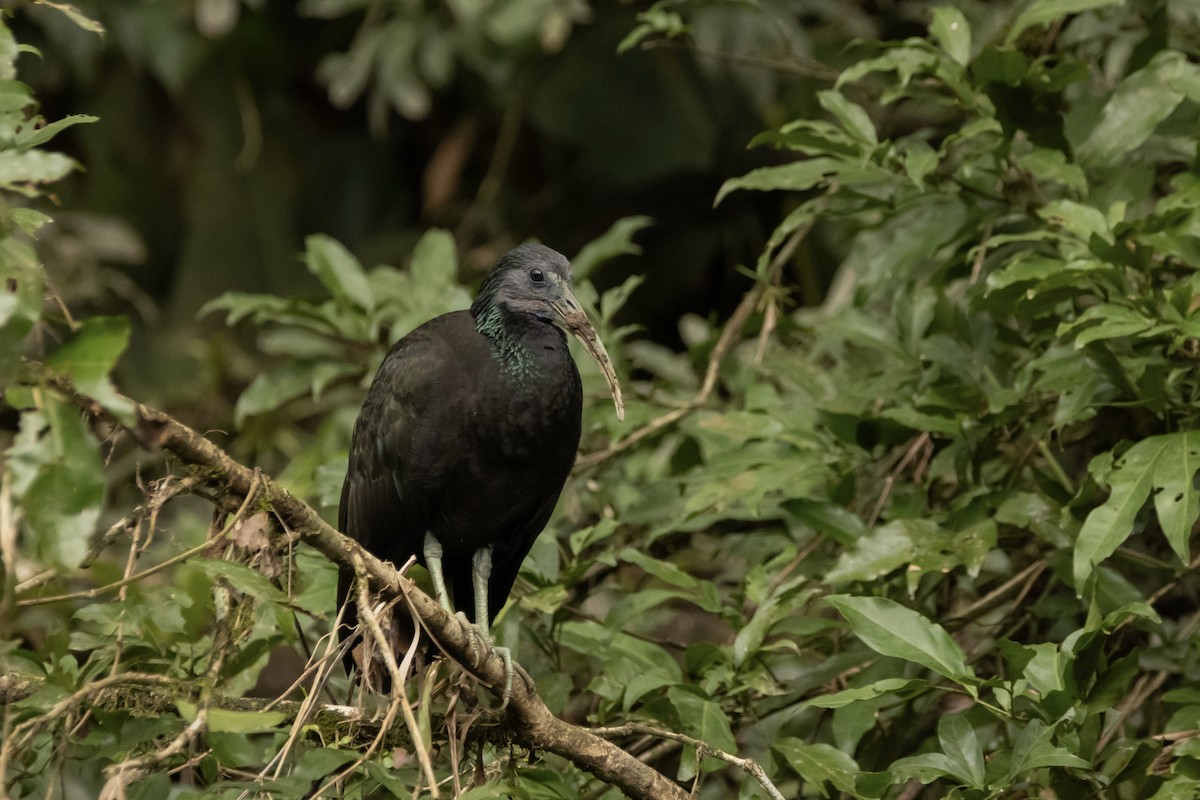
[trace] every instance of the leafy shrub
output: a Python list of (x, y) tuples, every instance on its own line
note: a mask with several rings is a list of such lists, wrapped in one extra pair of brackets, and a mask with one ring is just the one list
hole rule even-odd
[[(862, 57), (816, 98), (824, 113), (779, 125), (753, 142), (776, 150), (774, 163), (727, 181), (719, 192), (777, 192), (787, 208), (752, 272), (757, 282), (724, 326), (683, 319), (684, 353), (607, 329), (637, 280), (595, 297), (610, 350), (633, 385), (624, 427), (612, 418), (599, 377), (587, 369), (586, 451), (498, 626), (554, 711), (598, 726), (636, 720), (706, 742), (707, 750), (649, 739), (627, 744), (706, 797), (762, 796), (765, 789), (712, 751), (756, 758), (785, 796), (893, 797), (924, 782), (925, 796), (1193, 797), (1198, 787), (1194, 530), (1199, 513), (1200, 436), (1196, 432), (1200, 183), (1196, 177), (1200, 18), (1177, 5), (1036, 0), (992, 34), (981, 9), (931, 8), (927, 37), (858, 44)], [(204, 531), (194, 515), (178, 512), (178, 538), (166, 552), (189, 555), (171, 584), (139, 580), (104, 602), (75, 596), (20, 622), (4, 656), (7, 672), (41, 678), (39, 692), (7, 706), (31, 747), (6, 772), (18, 797), (46, 791), (51, 756), (92, 774), (183, 730), (187, 718), (97, 710), (87, 738), (66, 742), (74, 717), (30, 726), (116, 666), (244, 694), (257, 679), (273, 646), (295, 644), (294, 618), (311, 639), (329, 629), (332, 568), (305, 547), (288, 554), (294, 574), (244, 543), (202, 559)], [(282, 477), (292, 490), (332, 508), (357, 399), (384, 347), (429, 315), (466, 304), (450, 237), (433, 230), (415, 247), (407, 271), (364, 267), (332, 239), (311, 237), (304, 262), (328, 292), (321, 300), (226, 294), (207, 308), (261, 326), (260, 347), (275, 359), (244, 392), (236, 410), (242, 450), (290, 462)], [(4, 456), (6, 489), (23, 513), (23, 554), (48, 576), (22, 585), (6, 571), (6, 597), (39, 609), (38, 592), (65, 591), (104, 502), (94, 436), (55, 391), (10, 389), (24, 427)], [(269, 781), (251, 782), (287, 739), (280, 719), (229, 711), (196, 755), (201, 795), (251, 787), (289, 797), (353, 762), (343, 740), (306, 741)], [(90, 319), (48, 362), (121, 415), (105, 376), (124, 343), (120, 322)], [(463, 796), (578, 797), (593, 780), (550, 758), (532, 765), (498, 754), (507, 774)], [(821, 306), (790, 309), (784, 287), (794, 265), (822, 251), (838, 253), (837, 275)], [(346, 795), (408, 792), (420, 768), (369, 761), (347, 778)], [(658, 3), (628, 41), (685, 34), (706, 4)], [(582, 282), (608, 257), (629, 250), (645, 219), (624, 220), (574, 259)], [(4, 334), (21, 341), (40, 315), (40, 282), (11, 296)], [(123, 572), (98, 560), (86, 584), (115, 586)], [(216, 637), (238, 641), (229, 662), (212, 667)], [(171, 499), (180, 479), (163, 476), (152, 497)], [(142, 787), (165, 792), (166, 762)]]

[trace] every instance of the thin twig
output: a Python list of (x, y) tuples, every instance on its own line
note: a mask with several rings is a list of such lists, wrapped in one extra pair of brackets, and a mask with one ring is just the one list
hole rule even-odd
[(178, 682), (166, 676), (144, 673), (126, 673), (119, 675), (109, 676), (87, 684), (69, 696), (61, 700), (42, 714), (24, 721), (13, 727), (0, 744), (0, 787), (7, 786), (6, 778), (8, 765), (15, 752), (19, 750), (41, 729), (59, 718), (64, 717), (74, 708), (105, 690), (120, 686), (133, 686), (148, 685), (169, 688), (176, 686)]
[[(405, 690), (406, 679), (419, 645), (420, 635), (417, 627), (407, 649), (402, 665), (397, 664), (392, 648), (370, 604), (364, 565), (359, 558), (355, 563), (356, 575), (360, 576), (359, 603), (359, 613), (367, 624), (391, 676), (394, 702), (398, 703), (403, 714), (412, 742), (431, 792), (435, 798), (439, 797), (436, 778), (433, 772), (427, 745), (423, 740)], [(411, 557), (401, 573), (416, 560)]]
[[(889, 474), (885, 477), (883, 488), (867, 521), (868, 527), (874, 526), (885, 506), (894, 485), (895, 480), (914, 460), (931, 442), (931, 436), (928, 432), (924, 432), (912, 440), (902, 453), (894, 466), (888, 469)], [(914, 472), (914, 478), (919, 478), (919, 467)]]
[(99, 796), (99, 800), (124, 800), (126, 787), (143, 777), (155, 768), (184, 750), (207, 728), (207, 708), (199, 707), (195, 719), (165, 747), (140, 758), (124, 761), (106, 769), (107, 779)]
[(837, 70), (811, 58), (789, 53), (785, 58), (771, 59), (713, 50), (696, 46), (688, 42), (682, 42), (671, 39), (651, 39), (641, 43), (641, 49), (679, 48), (688, 50), (700, 56), (739, 66), (750, 67), (814, 78), (830, 82), (835, 81), (840, 74)]
[[(278, 778), (289, 754), (318, 708), (318, 698), (332, 671), (340, 661), (341, 656), (340, 649), (331, 645), (327, 647), (324, 656), (314, 661), (314, 657), (310, 657), (306, 667), (290, 686), (263, 707), (261, 711), (269, 711), (283, 703), (285, 698), (315, 670), (312, 689), (302, 700), (292, 722), (287, 739), (275, 754), (264, 766), (254, 781), (263, 781), (270, 772), (273, 778)], [(345, 606), (339, 610), (330, 633), (326, 635), (331, 640), (340, 627)], [(239, 796), (238, 800), (243, 800), (251, 794), (248, 788)]]
[(767, 344), (777, 325), (778, 319), (778, 300), (770, 294), (765, 294), (762, 301), (763, 323), (758, 336), (754, 360), (754, 365), (761, 365), (766, 351)]
[[(440, 797), (428, 752), (406, 695), (406, 677), (419, 643), (419, 637), (415, 635), (410, 643), (402, 665), (397, 664), (390, 641), (385, 634), (373, 606), (364, 564), (361, 558), (355, 557), (355, 571), (357, 591), (356, 603), (360, 621), (374, 646), (384, 661), (391, 680), (391, 697), (378, 734), (356, 760), (325, 782), (315, 795), (320, 796), (337, 782), (355, 771), (370, 758), (383, 742), (397, 712), (402, 712), (412, 746), (416, 752), (426, 781), (434, 798)], [(406, 570), (416, 559), (411, 557), (401, 570)], [(397, 603), (400, 598), (393, 598), (389, 605)]]
[(203, 552), (211, 547), (211, 542), (205, 542), (154, 566), (125, 579), (103, 586), (78, 592), (52, 596), (26, 599), (17, 601), (16, 606), (21, 607), (27, 607), (74, 600), (94, 598), (144, 579), (180, 562), (188, 559)]
[(1170, 675), (1168, 672), (1162, 671), (1151, 675), (1144, 674), (1138, 678), (1133, 689), (1121, 702), (1110, 716), (1106, 727), (1097, 742), (1095, 752), (1102, 752), (1112, 739), (1119, 731), (1127, 717), (1134, 711), (1143, 707), (1149, 698), (1160, 689)]
[(74, 318), (59, 292), (43, 268), (43, 286), (63, 315), (65, 321), (72, 333), (78, 331), (82, 325)]
[(212, 548), (213, 542), (226, 538), (248, 506), (258, 490), (256, 483), (252, 483), (251, 488), (239, 509), (218, 535), (207, 540), (203, 543), (176, 555), (147, 569), (112, 583), (79, 592), (20, 600), (16, 602), (16, 607), (27, 607), (74, 600), (91, 599), (115, 590), (122, 590), (127, 586), (140, 581), (203, 552)]
[(1017, 587), (1022, 587), (1013, 605), (1016, 606), (1027, 594), (1032, 584), (1048, 566), (1048, 562), (1043, 558), (1030, 564), (997, 587), (965, 608), (952, 614), (944, 620), (948, 624), (962, 624), (976, 618), (1000, 605), (1006, 596)]
[[(333, 529), (309, 506), (262, 475), (262, 502), (287, 523), (289, 530), (334, 563), (352, 569), (356, 558), (361, 559), (373, 591), (388, 599), (405, 596), (443, 653), (490, 687), (499, 699), (505, 685), (506, 665), (498, 653), (486, 652), (477, 661), (471, 652), (475, 639), (468, 625), (446, 611), (432, 598), (354, 541)], [(636, 800), (680, 800), (687, 796), (673, 780), (641, 763), (618, 747), (552, 715), (523, 671), (514, 663), (514, 671), (523, 678), (513, 683), (510, 701), (504, 713), (509, 740), (527, 749), (561, 756)], [(137, 424), (127, 429), (135, 441), (149, 450), (167, 449), (192, 468), (192, 472), (214, 495), (243, 498), (254, 482), (254, 471), (239, 463), (211, 441), (161, 411), (130, 400)], [(114, 425), (121, 424), (95, 400), (76, 391), (69, 380), (36, 362), (23, 361), (29, 382), (54, 387), (86, 412)]]
[(4, 569), (3, 595), (0, 599), (0, 618), (9, 619), (10, 604), (21, 586), (10, 588), (16, 575), (18, 528), (21, 516), (21, 508), (12, 502), (11, 483), (9, 471), (6, 467), (0, 467), (0, 562)]
[(502, 119), (487, 170), (479, 185), (475, 197), (463, 215), (455, 237), (462, 247), (469, 244), (503, 186), (505, 176), (514, 154), (526, 106), (525, 92), (521, 91), (515, 101), (509, 105)]
[(638, 734), (648, 735), (694, 747), (697, 751), (697, 762), (701, 761), (706, 757), (713, 757), (740, 768), (755, 778), (773, 800), (785, 800), (784, 796), (768, 777), (758, 762), (751, 758), (737, 756), (713, 747), (702, 741), (686, 735), (636, 722), (630, 722), (619, 726), (590, 729), (593, 734), (607, 738)]
[(701, 386), (693, 398), (684, 405), (663, 414), (604, 450), (586, 455), (577, 459), (573, 472), (579, 472), (598, 465), (667, 428), (708, 402), (716, 387), (721, 365), (766, 292), (778, 280), (784, 266), (812, 227), (806, 224), (798, 227), (773, 258), (768, 268), (766, 277), (747, 292), (724, 325), (710, 354)]
[(986, 258), (989, 241), (993, 230), (993, 221), (989, 219), (985, 223), (981, 236), (981, 240), (976, 250), (968, 285), (973, 286), (977, 283), (981, 275), (983, 265)]

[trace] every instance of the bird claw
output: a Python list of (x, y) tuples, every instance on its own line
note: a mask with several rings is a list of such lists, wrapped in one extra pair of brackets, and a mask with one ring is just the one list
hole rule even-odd
[(470, 645), (472, 661), (477, 663), (479, 659), (479, 650), (480, 642), (490, 644), (490, 640), (486, 632), (482, 631), (479, 626), (469, 620), (464, 612), (460, 611), (455, 614), (455, 618), (466, 628)]
[(481, 649), (484, 655), (489, 649), (502, 659), (505, 669), (505, 684), (502, 696), (502, 702), (498, 710), (504, 710), (508, 705), (511, 695), (514, 671), (513, 661), (510, 649), (496, 644), (486, 627), (469, 621), (464, 613), (460, 611), (455, 614), (456, 618), (462, 622), (469, 632), (472, 663), (476, 665), (480, 663)]
[(505, 669), (505, 684), (502, 696), (502, 701), (498, 710), (502, 711), (506, 709), (510, 700), (513, 682), (514, 668), (513, 661), (510, 649), (506, 647), (497, 646), (493, 645), (494, 652), (502, 658)]

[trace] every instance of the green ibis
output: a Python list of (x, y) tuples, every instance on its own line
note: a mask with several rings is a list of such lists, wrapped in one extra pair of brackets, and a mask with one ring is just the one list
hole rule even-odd
[[(393, 346), (376, 373), (354, 428), (339, 511), (339, 528), (376, 556), (400, 565), (414, 555), (429, 571), (438, 601), (448, 612), (464, 614), (479, 641), (494, 647), (489, 626), (508, 598), (522, 562), (551, 515), (575, 459), (581, 432), (582, 387), (579, 373), (568, 348), (567, 331), (578, 338), (603, 371), (620, 419), (624, 418), (621, 391), (609, 356), (574, 295), (570, 262), (556, 251), (538, 244), (524, 244), (505, 254), (488, 274), (471, 309), (440, 315), (412, 331)], [(346, 601), (354, 575), (344, 568), (339, 576), (338, 605)], [(352, 598), (345, 611), (342, 638), (350, 636), (358, 616)], [(495, 648), (506, 664), (505, 703), (511, 690), (512, 660), (505, 648)]]

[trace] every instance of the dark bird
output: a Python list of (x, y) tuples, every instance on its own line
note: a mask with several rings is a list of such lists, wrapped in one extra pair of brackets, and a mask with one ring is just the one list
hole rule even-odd
[[(412, 331), (391, 348), (374, 378), (354, 428), (339, 512), (339, 528), (378, 557), (400, 565), (413, 555), (429, 570), (439, 602), (448, 611), (458, 610), (474, 623), (478, 638), (493, 646), (489, 626), (506, 601), (522, 561), (550, 517), (575, 458), (581, 432), (582, 387), (565, 332), (574, 334), (602, 368), (621, 419), (624, 415), (620, 388), (608, 354), (574, 296), (571, 264), (560, 253), (538, 244), (524, 244), (505, 254), (491, 270), (470, 309), (441, 315)], [(358, 615), (352, 601), (346, 608), (341, 638), (351, 636)], [(355, 576), (343, 568), (338, 587), (339, 606), (346, 600)], [(511, 659), (506, 650), (497, 647), (508, 667), (505, 700), (511, 687)]]

